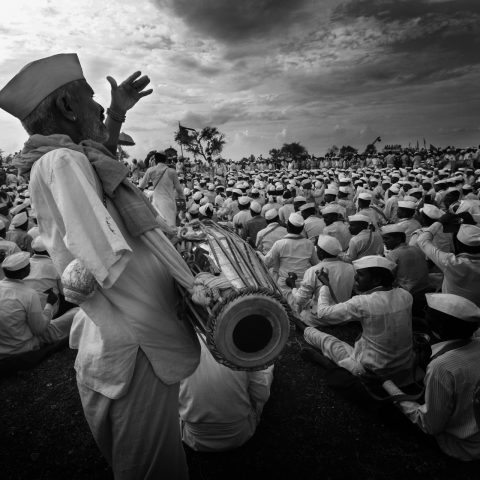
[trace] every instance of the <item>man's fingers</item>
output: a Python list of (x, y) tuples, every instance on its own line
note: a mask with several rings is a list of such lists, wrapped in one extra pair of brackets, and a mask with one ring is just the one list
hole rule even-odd
[(141, 71), (136, 71), (125, 80), (121, 83), (127, 84), (131, 84), (141, 75)]
[(150, 81), (149, 77), (145, 75), (140, 78), (132, 84), (136, 90), (143, 90), (150, 82)]
[(139, 99), (140, 98), (150, 95), (153, 91), (153, 89), (150, 89), (143, 92), (140, 92), (138, 95)]
[(112, 89), (113, 89), (117, 88), (117, 84), (116, 80), (112, 77), (110, 76), (105, 77), (110, 84)]

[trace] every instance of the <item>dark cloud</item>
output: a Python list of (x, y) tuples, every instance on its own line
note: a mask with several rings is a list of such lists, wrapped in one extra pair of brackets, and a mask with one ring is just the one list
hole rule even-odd
[(476, 14), (480, 13), (480, 3), (476, 0), (446, 0), (442, 1), (422, 0), (351, 0), (338, 6), (333, 12), (332, 19), (336, 21), (362, 17), (373, 17), (385, 22), (400, 21), (407, 21), (412, 19), (437, 15), (452, 17), (459, 16), (464, 17), (472, 14)]
[(174, 62), (177, 66), (186, 68), (191, 74), (199, 74), (207, 76), (214, 76), (219, 74), (223, 72), (223, 67), (216, 65), (207, 65), (202, 63), (194, 57), (186, 55), (183, 55), (175, 58)]
[(312, 14), (312, 3), (319, 3), (308, 0), (175, 0), (154, 0), (161, 7), (167, 6), (188, 25), (199, 33), (227, 43), (235, 43), (251, 39), (258, 39), (280, 33), (285, 33), (289, 26), (306, 21)]

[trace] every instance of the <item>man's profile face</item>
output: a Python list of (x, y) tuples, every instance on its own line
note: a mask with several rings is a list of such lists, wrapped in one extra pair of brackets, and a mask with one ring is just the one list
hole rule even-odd
[(101, 143), (108, 141), (108, 132), (106, 127), (104, 124), (104, 110), (102, 106), (94, 100), (94, 91), (85, 80), (80, 85), (76, 93), (78, 102), (77, 109), (77, 113), (82, 140), (86, 140), (89, 139)]

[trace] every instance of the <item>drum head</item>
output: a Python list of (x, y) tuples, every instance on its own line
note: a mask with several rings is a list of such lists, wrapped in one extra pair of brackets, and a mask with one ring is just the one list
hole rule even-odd
[(272, 363), (282, 350), (287, 342), (290, 330), (289, 318), (287, 310), (273, 293), (267, 292), (256, 292), (254, 293), (239, 293), (230, 301), (226, 302), (211, 322), (207, 338), (208, 344), (212, 353), (217, 360), (233, 369), (242, 370), (259, 370), (265, 368)]

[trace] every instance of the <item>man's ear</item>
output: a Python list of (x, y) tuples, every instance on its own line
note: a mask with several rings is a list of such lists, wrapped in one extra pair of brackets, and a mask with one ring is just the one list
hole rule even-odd
[(74, 101), (71, 94), (68, 91), (57, 96), (55, 102), (57, 109), (59, 113), (64, 119), (74, 122), (78, 119), (74, 111)]

